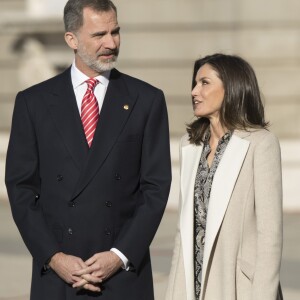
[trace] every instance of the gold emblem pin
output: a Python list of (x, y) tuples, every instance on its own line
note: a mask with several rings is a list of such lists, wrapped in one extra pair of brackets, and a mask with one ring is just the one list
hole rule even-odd
[(124, 110), (129, 110), (129, 104), (128, 106), (127, 104), (123, 106)]

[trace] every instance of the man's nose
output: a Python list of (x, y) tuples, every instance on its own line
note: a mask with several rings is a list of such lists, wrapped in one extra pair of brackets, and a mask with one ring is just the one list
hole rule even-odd
[(113, 49), (117, 48), (117, 43), (114, 37), (110, 34), (108, 34), (105, 38), (105, 48)]

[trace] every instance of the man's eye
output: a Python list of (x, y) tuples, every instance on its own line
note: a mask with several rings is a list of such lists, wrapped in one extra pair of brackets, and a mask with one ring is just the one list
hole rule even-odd
[(113, 33), (111, 34), (115, 36), (120, 34), (120, 31), (118, 30), (113, 32), (111, 32)]
[(104, 36), (106, 34), (102, 33), (96, 33), (91, 36), (95, 38), (100, 38)]

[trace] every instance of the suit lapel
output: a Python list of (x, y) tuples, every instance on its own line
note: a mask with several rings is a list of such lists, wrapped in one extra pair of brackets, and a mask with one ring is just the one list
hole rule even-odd
[(74, 199), (88, 184), (106, 159), (122, 130), (131, 112), (136, 101), (137, 96), (130, 96), (126, 85), (120, 73), (116, 70), (112, 70), (110, 80), (104, 101), (95, 133), (92, 145), (89, 151), (87, 160), (77, 185), (73, 193), (72, 199)]
[(242, 139), (235, 134), (233, 134), (215, 173), (212, 185), (209, 203), (206, 228), (205, 243), (204, 256), (203, 261), (202, 282), (205, 282), (208, 263), (215, 240), (223, 220), (225, 214), (237, 179), (249, 147), (249, 141)]
[(50, 98), (47, 98), (50, 113), (66, 147), (71, 155), (76, 166), (81, 170), (87, 154), (88, 152), (88, 148), (85, 137), (79, 113), (73, 88), (71, 81), (70, 68), (57, 78), (57, 84), (50, 92)]
[(193, 247), (194, 243), (193, 237), (194, 227), (194, 187), (196, 175), (202, 151), (203, 146), (196, 146), (192, 144), (187, 145), (182, 147), (182, 160), (181, 183), (182, 199), (183, 199), (181, 211), (180, 221), (181, 235), (183, 248), (183, 257), (186, 277), (186, 281), (187, 299), (194, 299), (194, 251)]

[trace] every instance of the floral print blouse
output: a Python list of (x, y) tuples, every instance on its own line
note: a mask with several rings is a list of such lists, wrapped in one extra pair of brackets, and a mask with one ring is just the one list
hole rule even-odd
[(208, 208), (210, 196), (211, 188), (214, 176), (223, 154), (230, 140), (232, 133), (228, 132), (219, 140), (215, 154), (210, 169), (206, 159), (211, 151), (209, 143), (210, 135), (210, 131), (208, 131), (204, 139), (203, 148), (195, 180), (194, 193), (194, 266), (195, 274), (194, 272), (195, 284), (195, 293), (196, 299), (200, 299), (201, 287), (202, 268), (205, 240), (206, 224)]

